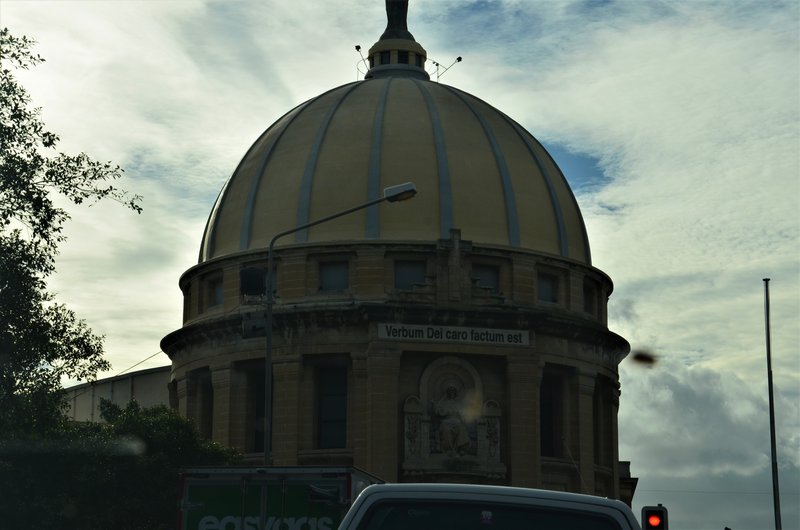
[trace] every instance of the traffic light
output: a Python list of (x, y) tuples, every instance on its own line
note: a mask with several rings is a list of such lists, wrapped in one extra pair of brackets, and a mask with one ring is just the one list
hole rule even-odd
[(668, 530), (668, 509), (660, 504), (657, 506), (644, 506), (642, 509), (642, 530)]

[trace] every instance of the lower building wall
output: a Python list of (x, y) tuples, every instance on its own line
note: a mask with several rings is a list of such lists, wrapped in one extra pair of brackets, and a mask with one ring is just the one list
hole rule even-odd
[[(620, 477), (616, 459), (616, 417), (619, 397), (608, 371), (588, 365), (537, 355), (532, 348), (496, 349), (465, 345), (455, 348), (432, 344), (400, 347), (381, 341), (335, 343), (332, 339), (326, 347), (319, 343), (305, 347), (281, 345), (275, 350), (271, 464), (276, 465), (355, 465), (390, 482), (478, 482), (579, 492), (620, 498)], [(180, 395), (179, 409), (201, 426), (214, 441), (238, 448), (255, 461), (263, 461), (263, 360), (235, 361), (227, 365), (217, 356), (210, 378), (212, 384), (202, 385), (208, 366), (173, 374), (188, 391)], [(341, 392), (319, 387), (326, 373), (344, 370)]]

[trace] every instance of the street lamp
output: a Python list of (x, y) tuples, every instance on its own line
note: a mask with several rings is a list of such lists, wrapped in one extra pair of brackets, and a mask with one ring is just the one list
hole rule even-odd
[(274, 301), (272, 283), (273, 257), (273, 251), (275, 243), (279, 238), (346, 215), (383, 202), (397, 202), (413, 198), (417, 193), (415, 184), (409, 182), (385, 188), (382, 197), (333, 214), (279, 233), (271, 238), (268, 247), (266, 283), (266, 320), (265, 324), (266, 332), (264, 395), (264, 465), (268, 466), (270, 462), (271, 426), (272, 414), (272, 318)]

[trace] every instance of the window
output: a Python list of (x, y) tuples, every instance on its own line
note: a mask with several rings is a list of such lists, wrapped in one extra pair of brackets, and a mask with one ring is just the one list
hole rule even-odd
[(211, 276), (206, 278), (204, 292), (204, 306), (206, 309), (222, 305), (223, 301), (223, 283), (222, 274)]
[(346, 447), (347, 404), (347, 368), (340, 366), (326, 366), (318, 369), (316, 375), (317, 386), (316, 391), (317, 398), (316, 402), (317, 418), (317, 448), (324, 449), (342, 448)]
[(407, 51), (399, 51), (398, 54), (398, 63), (404, 64), (408, 64), (409, 62), (409, 52)]
[(537, 287), (538, 299), (539, 301), (555, 303), (558, 302), (558, 277), (552, 274), (543, 273), (539, 273), (537, 279)]
[(596, 380), (593, 398), (594, 442), (594, 454), (595, 464), (609, 467), (613, 466), (613, 431), (614, 390), (610, 379), (598, 375)]
[(349, 285), (349, 263), (346, 261), (333, 261), (329, 262), (321, 262), (319, 266), (319, 271), (320, 291), (342, 291), (348, 289)]
[(543, 375), (540, 390), (540, 427), (541, 455), (548, 457), (562, 457), (564, 442), (563, 423), (564, 377), (559, 373), (546, 370)]
[(266, 278), (265, 269), (261, 267), (247, 267), (240, 270), (240, 293), (245, 296), (262, 296), (266, 294)]
[(422, 284), (426, 283), (426, 262), (423, 260), (396, 260), (394, 263), (394, 288), (399, 289), (408, 290), (413, 288), (414, 285)]
[(183, 313), (183, 320), (185, 321), (189, 319), (191, 314), (192, 309), (192, 305), (191, 286), (187, 285), (183, 291), (184, 298)]
[[(261, 297), (266, 295), (266, 268), (253, 266), (241, 269), (240, 274), (240, 295), (247, 297)], [(275, 271), (273, 268), (273, 273), (271, 279), (271, 286), (273, 295), (276, 295), (277, 287)]]
[(382, 65), (391, 63), (390, 62), (390, 52), (388, 51), (384, 51), (380, 52), (380, 64)]
[(472, 269), (472, 277), (478, 286), (489, 290), (493, 293), (499, 293), (499, 268), (493, 265), (479, 264), (473, 264)]
[(415, 62), (416, 66), (421, 68), (422, 66), (422, 56), (418, 55), (415, 55)]

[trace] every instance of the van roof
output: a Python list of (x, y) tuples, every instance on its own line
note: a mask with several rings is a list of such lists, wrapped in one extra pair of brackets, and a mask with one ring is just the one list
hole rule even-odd
[(418, 494), (431, 493), (480, 494), (509, 496), (577, 502), (609, 506), (612, 505), (625, 504), (618, 500), (584, 494), (519, 487), (490, 485), (444, 483), (392, 483), (390, 484), (378, 484), (370, 486), (363, 491), (378, 492), (392, 492), (401, 494), (405, 493), (414, 498)]

